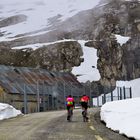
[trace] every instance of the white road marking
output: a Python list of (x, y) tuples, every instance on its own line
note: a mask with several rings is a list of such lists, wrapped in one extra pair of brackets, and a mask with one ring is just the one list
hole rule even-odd
[(99, 135), (95, 135), (95, 138), (98, 140), (103, 140)]
[(90, 129), (94, 130), (96, 129), (92, 126), (90, 126)]

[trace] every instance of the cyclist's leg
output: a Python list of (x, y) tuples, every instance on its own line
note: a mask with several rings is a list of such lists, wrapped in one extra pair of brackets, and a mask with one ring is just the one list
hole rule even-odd
[(71, 107), (71, 114), (73, 117), (73, 107)]
[(67, 119), (69, 122), (72, 121), (73, 109), (73, 107), (69, 107)]
[(82, 107), (82, 114), (84, 123), (86, 121), (85, 114), (85, 106)]
[(88, 106), (86, 102), (83, 107), (83, 112), (82, 113), (83, 117), (83, 121), (86, 122), (89, 120), (88, 115), (87, 117), (87, 112)]
[(69, 120), (70, 116), (70, 108), (71, 107), (67, 106), (67, 120)]
[(73, 107), (70, 107), (70, 121), (72, 121), (73, 111)]
[(84, 106), (83, 108), (82, 115), (85, 116), (86, 111), (85, 113), (86, 110)]
[(82, 111), (82, 116), (83, 116), (85, 108), (84, 106), (84, 102), (81, 103)]
[(89, 120), (88, 115), (88, 104), (85, 109), (85, 116), (87, 122)]
[(84, 109), (83, 116), (83, 121), (86, 122), (86, 111)]

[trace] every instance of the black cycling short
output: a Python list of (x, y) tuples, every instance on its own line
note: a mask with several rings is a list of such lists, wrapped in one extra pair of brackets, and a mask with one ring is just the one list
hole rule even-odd
[(70, 110), (68, 109), (73, 108), (73, 106), (67, 106), (67, 110)]
[(81, 104), (82, 108), (83, 108), (87, 109), (88, 107), (88, 103), (86, 102), (81, 102)]

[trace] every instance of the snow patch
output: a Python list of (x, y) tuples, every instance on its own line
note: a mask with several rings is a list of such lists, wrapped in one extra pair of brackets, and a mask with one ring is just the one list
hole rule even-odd
[(75, 75), (81, 75), (77, 77), (78, 81), (82, 82), (93, 81), (98, 81), (100, 78), (100, 74), (97, 68), (97, 61), (98, 59), (97, 54), (97, 50), (93, 48), (86, 47), (84, 44), (87, 42), (83, 40), (79, 40), (78, 42), (80, 43), (83, 50), (83, 54), (84, 62), (82, 63), (81, 64), (79, 67), (75, 67), (73, 68), (72, 73)]
[(0, 120), (6, 119), (18, 116), (18, 115), (22, 114), (20, 110), (17, 110), (12, 106), (8, 104), (0, 103)]
[[(102, 120), (107, 123), (106, 124), (107, 127), (110, 128), (115, 131), (119, 131), (120, 134), (124, 134), (128, 136), (128, 137), (132, 137), (136, 139), (136, 140), (140, 140), (140, 132), (139, 134), (140, 126), (139, 124), (140, 120), (140, 98), (133, 98), (135, 99), (130, 99), (118, 101), (110, 102), (107, 103), (102, 106), (100, 116), (101, 114), (101, 120)], [(118, 124), (119, 122), (119, 126)]]
[(116, 38), (118, 43), (122, 46), (124, 44), (130, 39), (130, 37), (126, 37), (119, 35), (115, 35)]

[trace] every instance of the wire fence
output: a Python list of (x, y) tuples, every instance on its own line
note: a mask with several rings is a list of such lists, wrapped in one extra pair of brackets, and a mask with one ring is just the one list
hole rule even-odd
[[(65, 104), (65, 100), (68, 95), (72, 95), (74, 97), (76, 106), (79, 106), (80, 104), (80, 99), (83, 94), (85, 94), (89, 96), (91, 100), (90, 101), (90, 106), (102, 106), (104, 103), (117, 100), (121, 100), (129, 98), (132, 98), (132, 91), (130, 86), (130, 88), (124, 87), (111, 87), (111, 89), (108, 87), (102, 87), (98, 86), (95, 88), (92, 87), (91, 84), (87, 85), (80, 85), (69, 82), (61, 81), (56, 82), (52, 84), (48, 84), (47, 82), (43, 81), (38, 81), (36, 87), (34, 85), (34, 88), (32, 86), (32, 91), (34, 89), (36, 94), (34, 95), (36, 99), (37, 107), (37, 111), (40, 112), (40, 111), (53, 110), (63, 109), (66, 107)], [(30, 93), (31, 92), (29, 87), (33, 85), (24, 85), (23, 92), (24, 90), (23, 95), (24, 113), (28, 113), (28, 109), (29, 97), (28, 97)], [(97, 98), (97, 94), (101, 96), (99, 96)], [(96, 98), (95, 96), (96, 94)]]
[(52, 84), (49, 84), (44, 81), (38, 81), (35, 88), (35, 85), (33, 88), (32, 85), (25, 85), (24, 83), (23, 87), (19, 87), (23, 89), (23, 101), (24, 107), (23, 111), (26, 115), (28, 112), (29, 94), (31, 94), (31, 93), (30, 89), (32, 88), (32, 92), (34, 88), (34, 91), (35, 95), (33, 96), (36, 96), (37, 107), (37, 111), (39, 112), (42, 111), (51, 110), (64, 109), (66, 107), (65, 104), (65, 100), (68, 95), (72, 95), (74, 98), (77, 106), (78, 104), (79, 106), (79, 100), (83, 93), (83, 86), (78, 85), (80, 84), (75, 84), (71, 82), (67, 82), (63, 81), (56, 82)]
[(111, 92), (106, 94), (107, 93), (104, 93), (99, 96), (95, 98), (93, 98), (93, 105), (96, 106), (101, 106), (107, 102), (109, 102), (119, 100), (124, 100), (130, 98), (132, 98), (132, 90), (130, 86), (129, 88), (124, 86), (125, 87), (117, 87), (112, 91), (111, 89)]

